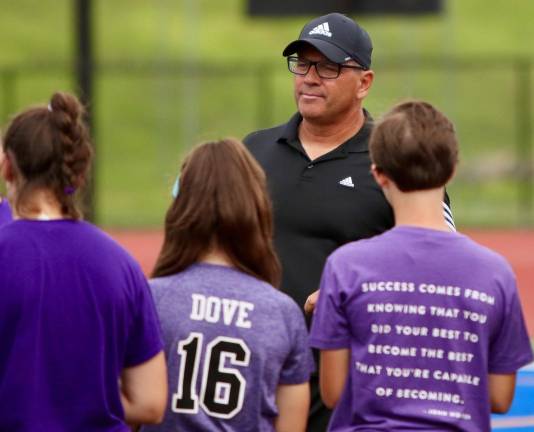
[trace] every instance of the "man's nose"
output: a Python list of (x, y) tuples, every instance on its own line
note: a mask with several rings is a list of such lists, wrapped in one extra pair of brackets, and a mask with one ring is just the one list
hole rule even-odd
[(304, 77), (304, 81), (308, 83), (316, 83), (321, 81), (320, 75), (319, 77), (316, 67), (316, 64), (312, 64), (306, 75)]

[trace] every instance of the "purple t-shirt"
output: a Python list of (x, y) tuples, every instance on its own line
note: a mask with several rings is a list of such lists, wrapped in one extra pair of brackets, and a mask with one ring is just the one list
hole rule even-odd
[(377, 237), (352, 243), (340, 248), (329, 257), (323, 274), (319, 299), (313, 321), (310, 339), (313, 347), (326, 350), (347, 348), (351, 350), (350, 370), (347, 384), (331, 419), (330, 431), (404, 430), (433, 431), (437, 430), (490, 431), (488, 373), (511, 374), (533, 359), (519, 301), (514, 274), (503, 257), (459, 234), (415, 227), (399, 226)]
[(123, 368), (137, 365), (155, 356), (163, 347), (158, 321), (148, 284), (136, 262), (108, 236), (89, 223), (66, 220), (41, 221), (17, 220), (0, 229), (0, 342), (0, 431), (92, 431), (129, 431), (123, 420), (124, 416), (119, 394), (119, 376)]
[(220, 430), (241, 432), (250, 431), (273, 431), (273, 421), (278, 413), (275, 401), (276, 388), (280, 384), (300, 384), (308, 381), (313, 365), (303, 315), (294, 301), (268, 284), (230, 267), (207, 264), (195, 264), (179, 274), (150, 280), (163, 331), (169, 378), (169, 397), (166, 415), (161, 426), (145, 426), (142, 431), (211, 431)]
[(10, 207), (8, 201), (4, 198), (0, 198), (0, 226), (4, 225), (12, 220), (12, 215)]

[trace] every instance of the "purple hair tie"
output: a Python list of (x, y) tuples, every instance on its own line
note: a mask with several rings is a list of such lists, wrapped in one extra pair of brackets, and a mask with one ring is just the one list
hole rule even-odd
[(67, 195), (71, 195), (75, 193), (76, 189), (75, 187), (71, 186), (66, 186), (64, 189), (64, 193)]

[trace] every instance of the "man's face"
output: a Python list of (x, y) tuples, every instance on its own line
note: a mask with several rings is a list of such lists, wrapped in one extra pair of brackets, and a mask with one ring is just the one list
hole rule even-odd
[[(374, 74), (370, 71), (364, 71), (356, 69), (341, 68), (339, 77), (334, 79), (325, 79), (318, 76), (316, 69), (313, 65), (306, 75), (295, 75), (294, 82), (294, 95), (299, 112), (307, 120), (319, 123), (335, 123), (337, 118), (353, 111), (361, 109), (361, 102), (367, 94)], [(298, 58), (314, 61), (329, 61), (326, 57), (313, 47), (307, 45), (297, 52)], [(346, 65), (358, 65), (353, 60)]]

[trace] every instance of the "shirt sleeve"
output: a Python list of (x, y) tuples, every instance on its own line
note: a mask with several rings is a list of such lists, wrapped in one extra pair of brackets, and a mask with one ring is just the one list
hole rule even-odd
[(314, 360), (308, 342), (308, 334), (303, 315), (296, 304), (291, 300), (286, 319), (291, 337), (291, 350), (283, 365), (280, 374), (279, 383), (288, 385), (305, 383), (310, 380), (310, 375), (314, 370)]
[(328, 259), (321, 278), (319, 298), (315, 308), (309, 340), (312, 347), (320, 349), (335, 349), (350, 348), (351, 335), (350, 332), (350, 326), (343, 308), (342, 283), (331, 259)]
[(150, 359), (160, 352), (163, 348), (163, 343), (159, 321), (148, 283), (140, 269), (136, 270), (133, 276), (133, 281), (136, 293), (134, 303), (132, 310), (134, 311), (126, 348), (124, 367), (131, 367), (142, 363)]
[(519, 299), (515, 279), (511, 269), (504, 292), (509, 294), (505, 299), (505, 310), (502, 322), (497, 333), (491, 342), (488, 369), (489, 373), (504, 374), (513, 373), (523, 366), (529, 363), (533, 360), (533, 355)]

